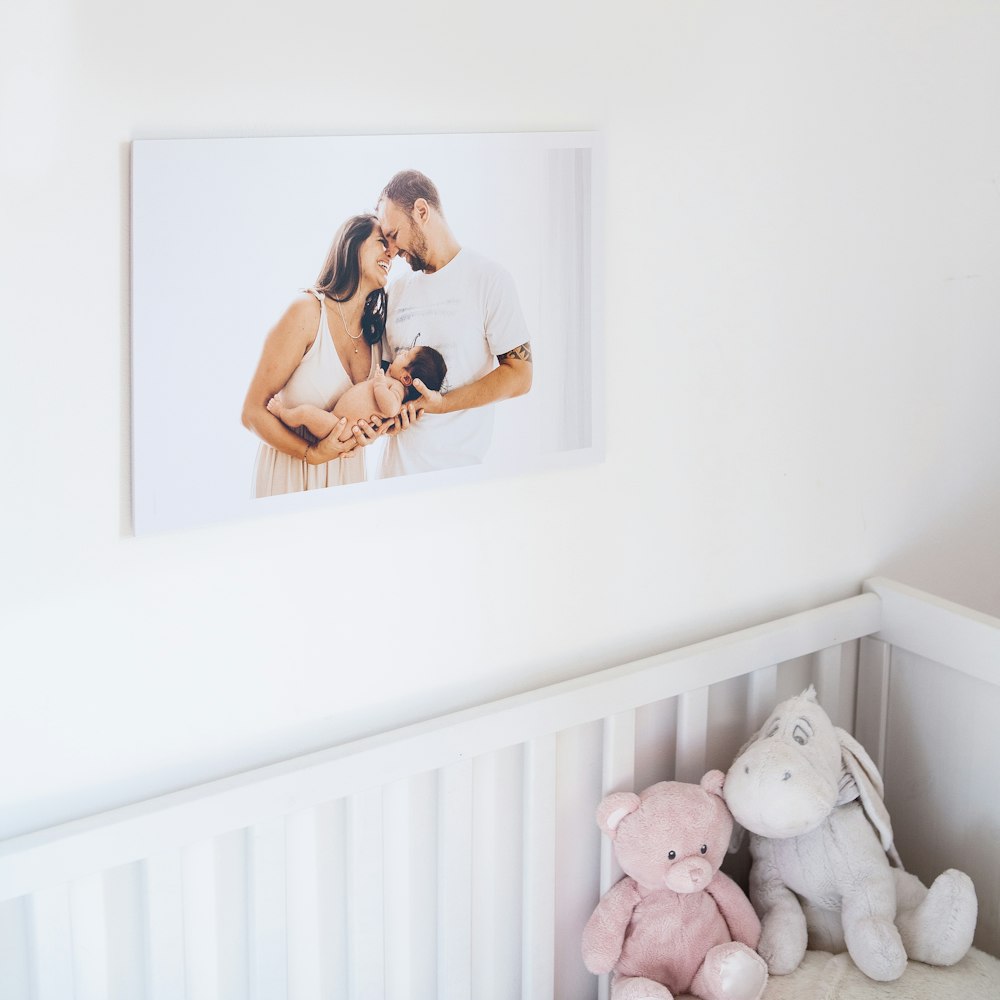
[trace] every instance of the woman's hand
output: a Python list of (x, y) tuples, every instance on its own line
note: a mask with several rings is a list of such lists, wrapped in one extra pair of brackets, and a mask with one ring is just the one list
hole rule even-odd
[(346, 418), (342, 418), (326, 437), (322, 438), (309, 448), (306, 459), (311, 464), (321, 464), (344, 457), (354, 452), (356, 448), (369, 445), (383, 435), (391, 424), (385, 422), (379, 417), (373, 415), (370, 421), (359, 420), (351, 429), (353, 437), (341, 442), (340, 438), (347, 424)]
[(347, 424), (346, 418), (341, 418), (337, 424), (326, 437), (322, 438), (308, 448), (305, 455), (306, 461), (312, 465), (324, 464), (330, 461), (336, 460), (353, 451), (358, 445), (357, 435), (345, 441), (338, 440)]

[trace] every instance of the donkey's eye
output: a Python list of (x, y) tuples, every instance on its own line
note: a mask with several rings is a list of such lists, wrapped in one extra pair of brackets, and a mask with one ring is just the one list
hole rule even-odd
[(706, 844), (702, 844), (700, 848), (700, 853), (703, 855), (707, 854), (708, 849)]
[(670, 849), (667, 856), (670, 861), (675, 860), (677, 856), (676, 851)]
[(810, 735), (804, 727), (800, 725), (796, 725), (793, 731), (793, 738), (795, 742), (801, 745), (804, 745), (808, 743)]
[(775, 723), (766, 734), (766, 738), (770, 738), (776, 735), (779, 729), (779, 724)]

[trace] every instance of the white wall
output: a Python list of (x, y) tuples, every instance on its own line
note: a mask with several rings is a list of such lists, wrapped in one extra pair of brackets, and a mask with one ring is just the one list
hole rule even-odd
[[(442, 2), (334, 5), (308, 0), (260, 7), (187, 0), (172, 4), (65, 2), (4, 5), (0, 20), (0, 295), (6, 413), (0, 601), (0, 832), (9, 833), (621, 660), (855, 592), (863, 576), (879, 571), (987, 611), (999, 613), (1000, 398), (1000, 6), (975, 1), (833, 0), (734, 3), (649, 0), (623, 5), (513, 0), (504, 8)], [(136, 540), (129, 528), (128, 141), (141, 137), (598, 129), (607, 150), (605, 285), (607, 456), (604, 464)], [(419, 554), (417, 568), (384, 585), (384, 567), (402, 547)]]

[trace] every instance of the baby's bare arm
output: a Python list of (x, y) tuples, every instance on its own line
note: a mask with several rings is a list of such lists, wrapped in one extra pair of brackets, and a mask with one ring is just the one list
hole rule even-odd
[(377, 406), (379, 415), (388, 418), (395, 417), (401, 409), (403, 397), (403, 387), (396, 379), (376, 378), (374, 382), (374, 399)]

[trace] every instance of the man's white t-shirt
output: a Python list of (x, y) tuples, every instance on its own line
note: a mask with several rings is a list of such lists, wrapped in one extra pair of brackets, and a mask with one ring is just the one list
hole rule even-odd
[[(447, 265), (432, 273), (404, 271), (389, 285), (384, 357), (391, 362), (397, 351), (416, 346), (431, 346), (441, 353), (447, 366), (445, 389), (450, 390), (478, 380), (497, 366), (497, 358), (530, 340), (512, 277), (503, 267), (464, 247)], [(415, 424), (387, 440), (377, 476), (383, 478), (481, 463), (492, 440), (494, 406), (488, 405), (446, 414), (423, 414)]]

